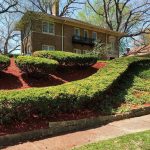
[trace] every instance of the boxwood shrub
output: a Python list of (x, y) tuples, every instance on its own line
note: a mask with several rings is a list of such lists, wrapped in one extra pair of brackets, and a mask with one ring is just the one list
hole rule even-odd
[(53, 59), (58, 61), (60, 65), (71, 66), (83, 66), (81, 67), (87, 66), (91, 66), (96, 63), (98, 59), (97, 56), (86, 54), (85, 55), (77, 54), (69, 52), (55, 51), (38, 51), (34, 52), (33, 56), (41, 57), (44, 58), (48, 58)]
[(15, 61), (16, 61), (17, 66), (24, 72), (30, 75), (35, 75), (35, 76), (39, 75), (48, 74), (54, 71), (55, 71), (56, 67), (58, 66), (58, 62), (54, 60), (43, 58), (38, 57), (26, 56), (18, 56)]
[(0, 71), (1, 71), (5, 69), (9, 66), (10, 62), (10, 61), (9, 57), (5, 56), (0, 54)]
[(128, 57), (130, 58), (122, 58), (113, 60), (108, 62), (107, 66), (98, 71), (97, 73), (89, 77), (82, 80), (76, 81), (53, 87), (27, 89), (19, 91), (16, 90), (12, 91), (0, 91), (0, 117), (1, 123), (6, 123), (11, 122), (15, 120), (23, 120), (27, 118), (32, 114), (35, 114), (41, 116), (47, 117), (61, 112), (66, 113), (75, 112), (76, 110), (91, 109), (99, 110), (105, 101), (104, 96), (108, 92), (112, 89), (114, 85), (118, 83), (119, 79), (120, 81), (126, 73), (130, 69), (138, 64), (144, 65), (147, 64), (150, 66), (150, 59), (146, 58)]

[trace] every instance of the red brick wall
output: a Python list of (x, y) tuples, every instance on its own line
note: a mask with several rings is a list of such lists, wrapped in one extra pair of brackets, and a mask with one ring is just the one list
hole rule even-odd
[[(42, 33), (42, 21), (36, 21), (32, 22), (32, 47), (33, 51), (32, 52), (39, 50), (42, 50), (42, 45), (50, 45), (55, 46), (55, 49), (58, 50), (62, 50), (62, 24), (58, 23), (55, 23), (55, 34), (53, 35)], [(75, 26), (74, 27), (69, 25), (64, 25), (64, 51), (74, 52), (74, 49), (80, 49), (81, 51), (86, 50), (91, 50), (93, 47), (86, 45), (80, 44), (76, 44), (72, 43), (72, 38), (74, 34), (74, 30)], [(98, 39), (104, 43), (106, 43), (106, 34), (98, 32), (97, 31), (97, 35)], [(83, 36), (84, 34), (84, 28), (80, 28), (80, 36)], [(89, 38), (92, 38), (92, 29), (90, 30), (88, 30)], [(116, 43), (115, 45), (117, 53), (118, 51), (118, 40), (116, 37)], [(107, 40), (109, 43), (109, 36), (111, 35), (107, 35)]]

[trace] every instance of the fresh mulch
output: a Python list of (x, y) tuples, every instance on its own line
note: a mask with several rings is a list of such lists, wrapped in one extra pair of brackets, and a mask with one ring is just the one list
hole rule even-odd
[(5, 135), (18, 133), (31, 131), (36, 130), (43, 129), (47, 129), (49, 124), (49, 122), (67, 121), (72, 120), (77, 120), (86, 118), (95, 117), (99, 115), (99, 114), (91, 110), (83, 110), (81, 111), (77, 111), (73, 113), (64, 113), (62, 114), (60, 113), (56, 115), (52, 116), (52, 115), (47, 118), (42, 118), (33, 114), (32, 113), (31, 117), (23, 121), (18, 122), (16, 121), (13, 122), (13, 123), (5, 125), (0, 125), (0, 136), (4, 136)]
[(6, 71), (0, 72), (0, 90), (12, 90), (17, 89), (17, 90), (29, 88), (36, 87), (41, 87), (54, 86), (77, 80), (80, 80), (92, 75), (92, 74), (96, 73), (99, 69), (104, 67), (107, 64), (103, 62), (99, 62), (92, 66), (93, 67), (83, 68), (85, 69), (77, 68), (71, 68), (67, 70), (61, 69), (60, 69), (55, 73), (51, 74), (47, 77), (39, 78), (38, 79), (32, 78), (21, 72), (19, 68), (17, 67), (15, 63), (14, 58), (11, 58), (11, 62), (10, 65)]
[[(39, 79), (35, 79), (27, 76), (26, 74), (22, 73), (15, 63), (14, 58), (11, 58), (11, 62), (10, 65), (6, 71), (0, 72), (0, 90), (20, 90), (28, 88), (37, 87), (55, 86), (58, 85), (77, 80), (83, 79), (95, 73), (101, 68), (102, 68), (107, 64), (104, 62), (99, 62), (92, 66), (93, 67), (83, 68), (85, 69), (77, 68), (70, 68), (66, 70), (62, 69), (59, 69), (56, 73), (52, 74), (51, 74), (46, 78), (44, 77)], [(90, 110), (84, 110), (73, 113), (67, 114), (61, 114), (61, 113), (54, 116), (49, 116), (49, 118), (42, 118), (33, 114), (30, 116), (32, 117), (20, 122), (14, 121), (13, 123), (5, 125), (0, 125), (0, 136), (22, 132), (31, 131), (37, 129), (48, 128), (48, 122), (55, 121), (74, 120), (86, 118), (99, 115), (99, 114), (96, 113)]]

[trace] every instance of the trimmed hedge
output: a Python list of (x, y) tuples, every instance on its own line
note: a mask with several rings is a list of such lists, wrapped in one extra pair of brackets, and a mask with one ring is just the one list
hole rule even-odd
[(5, 69), (10, 65), (10, 61), (9, 57), (5, 56), (0, 54), (0, 71), (4, 70)]
[(45, 58), (48, 58), (53, 59), (58, 61), (60, 65), (71, 66), (91, 66), (96, 63), (98, 59), (97, 56), (87, 54), (85, 55), (77, 54), (69, 52), (55, 51), (38, 51), (34, 52), (33, 56)]
[(37, 57), (27, 56), (18, 56), (15, 61), (16, 61), (17, 66), (24, 72), (28, 74), (35, 74), (35, 75), (39, 74), (43, 75), (41, 74), (48, 74), (55, 70), (58, 65), (58, 62), (57, 61), (44, 58)]
[(88, 109), (94, 109), (98, 107), (103, 104), (104, 99), (103, 97), (122, 77), (128, 71), (131, 66), (135, 68), (137, 64), (145, 65), (143, 64), (150, 64), (150, 59), (133, 57), (127, 58), (122, 58), (110, 61), (106, 67), (100, 70), (95, 74), (85, 79), (68, 83), (61, 85), (53, 87), (39, 88), (35, 88), (18, 91), (14, 90), (15, 91), (0, 91), (0, 117), (1, 123), (6, 123), (11, 122), (15, 120), (22, 120), (28, 118), (32, 114), (34, 114), (46, 117), (62, 112), (68, 113), (73, 112), (77, 110)]

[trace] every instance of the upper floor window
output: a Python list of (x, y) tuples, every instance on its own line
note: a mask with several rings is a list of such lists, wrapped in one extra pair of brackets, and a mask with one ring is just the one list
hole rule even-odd
[(55, 50), (55, 46), (49, 45), (42, 45), (42, 50)]
[(55, 28), (54, 23), (48, 22), (43, 22), (42, 27), (42, 31), (46, 33), (54, 34), (55, 32)]
[(111, 36), (109, 38), (109, 42), (111, 47), (111, 51), (114, 51), (115, 49), (115, 37)]
[(84, 38), (88, 38), (88, 31), (86, 30), (84, 30)]
[(97, 32), (93, 32), (92, 35), (93, 40), (97, 40)]
[(79, 28), (75, 28), (74, 31), (74, 35), (78, 37), (80, 36), (80, 29)]
[(83, 54), (89, 54), (91, 52), (88, 50), (83, 50)]

